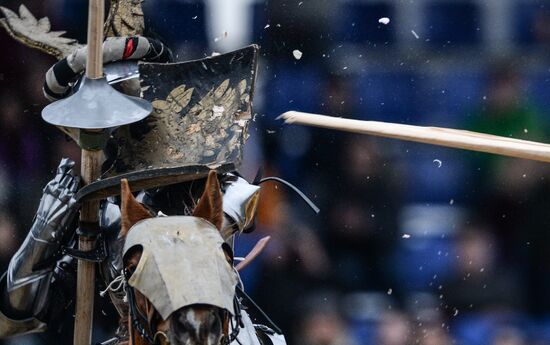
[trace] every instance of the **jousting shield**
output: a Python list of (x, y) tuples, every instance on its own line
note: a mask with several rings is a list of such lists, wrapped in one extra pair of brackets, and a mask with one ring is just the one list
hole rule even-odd
[(230, 53), (193, 61), (167, 64), (149, 63), (139, 63), (139, 70), (143, 98), (153, 103), (154, 110), (152, 114), (140, 122), (120, 127), (114, 133), (100, 179), (82, 188), (77, 195), (79, 201), (104, 198), (119, 193), (120, 179), (127, 178), (134, 190), (148, 189), (205, 177), (212, 168), (222, 173), (235, 170), (241, 161), (243, 147), (248, 136), (247, 131), (252, 115), (252, 103), (257, 65), (258, 47), (253, 45)]

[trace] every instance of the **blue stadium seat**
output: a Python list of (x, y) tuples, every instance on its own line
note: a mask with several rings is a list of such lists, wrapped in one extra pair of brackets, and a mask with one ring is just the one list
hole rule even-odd
[(394, 272), (396, 281), (400, 282), (400, 289), (407, 291), (427, 291), (432, 290), (438, 286), (452, 272), (453, 250), (451, 239), (445, 238), (435, 238), (430, 236), (414, 235), (411, 238), (400, 241), (396, 249), (393, 260), (395, 269)]
[(429, 125), (461, 127), (464, 123), (469, 111), (474, 110), (483, 100), (483, 95), (485, 79), (482, 71), (463, 68), (459, 69), (446, 70), (441, 73), (425, 74), (422, 80), (422, 90), (419, 96), (419, 110), (422, 122)]
[(494, 335), (495, 330), (497, 326), (495, 320), (482, 314), (474, 314), (472, 315), (461, 315), (457, 318), (452, 320), (451, 328), (450, 328), (452, 336), (457, 340), (459, 344), (478, 345), (491, 345), (491, 341)]
[(205, 18), (205, 7), (204, 2), (184, 0), (158, 0), (144, 2), (144, 10), (146, 21), (146, 27), (162, 37), (167, 42), (170, 47), (176, 47), (183, 44), (191, 44), (202, 47), (207, 46), (207, 40)]
[(354, 103), (358, 105), (359, 116), (357, 118), (365, 120), (376, 120), (409, 123), (415, 123), (417, 115), (417, 110), (419, 83), (417, 76), (414, 72), (376, 71), (367, 71), (355, 78), (353, 83)]
[(377, 340), (378, 326), (378, 322), (372, 321), (351, 321), (349, 325), (350, 327), (350, 335), (356, 345), (367, 345), (376, 344)]
[(68, 32), (64, 36), (76, 39), (80, 42), (83, 43), (87, 41), (87, 29), (88, 5), (88, 1), (84, 0), (76, 0), (72, 1), (63, 1), (59, 10), (61, 13), (57, 14), (58, 17), (63, 19), (62, 26), (58, 27), (53, 26), (55, 30), (64, 30)]
[(433, 291), (444, 281), (455, 273), (455, 262), (456, 258), (454, 236), (455, 226), (461, 222), (464, 216), (463, 211), (455, 206), (451, 206), (447, 203), (443, 204), (432, 204), (418, 203), (405, 205), (398, 216), (400, 233), (407, 236), (399, 239), (392, 255), (394, 278), (400, 284), (400, 288), (406, 291)]
[(531, 338), (541, 342), (541, 344), (546, 344), (550, 343), (550, 316), (547, 315), (539, 319), (531, 320), (531, 322), (528, 329), (529, 329), (530, 336)]
[[(283, 177), (290, 179), (294, 182), (298, 182), (304, 177), (302, 167), (303, 159), (301, 155), (290, 156), (282, 151), (284, 135), (281, 129), (282, 122), (275, 119), (282, 113), (291, 110), (318, 113), (322, 111), (323, 95), (325, 91), (325, 78), (321, 66), (304, 64), (298, 62), (294, 64), (278, 64), (275, 68), (262, 70), (262, 76), (267, 79), (264, 85), (266, 98), (263, 100), (262, 109), (255, 109), (261, 115), (257, 117), (260, 128), (267, 130), (269, 140), (276, 140), (277, 152), (272, 158), (277, 164), (279, 170)], [(299, 128), (306, 137), (311, 132), (311, 128)], [(296, 129), (284, 128), (285, 131), (293, 131)]]
[(538, 16), (544, 16), (548, 17), (550, 14), (550, 10), (543, 2), (537, 1), (532, 2), (518, 2), (513, 5), (513, 11), (514, 15), (512, 16), (513, 24), (513, 38), (515, 43), (522, 45), (531, 45), (537, 43), (536, 32), (535, 34), (534, 27)]
[(424, 31), (429, 45), (435, 48), (451, 47), (480, 44), (481, 42), (481, 14), (477, 4), (471, 1), (436, 1), (427, 4), (425, 10), (426, 26)]
[[(458, 317), (451, 319), (450, 331), (452, 335), (456, 340), (458, 344), (477, 345), (489, 345), (494, 344), (494, 338), (500, 329), (509, 328), (515, 329), (524, 335), (529, 337), (529, 332), (531, 328), (532, 321), (528, 319), (525, 315), (516, 312), (486, 313), (459, 313)], [(537, 340), (544, 340), (540, 338), (533, 338)]]
[(265, 35), (266, 31), (265, 27), (268, 23), (267, 2), (257, 2), (252, 5), (253, 7), (252, 12), (253, 16), (252, 25), (252, 32), (253, 42), (260, 43), (264, 41), (267, 36)]
[(461, 201), (464, 190), (464, 180), (468, 172), (468, 167), (464, 159), (464, 151), (438, 147), (430, 145), (406, 142), (400, 144), (401, 152), (407, 152), (404, 156), (406, 179), (404, 183), (405, 192), (404, 197), (408, 202), (443, 203), (448, 203), (452, 199), (456, 201)]
[(270, 71), (269, 79), (266, 84), (266, 91), (269, 98), (265, 99), (264, 110), (268, 119), (272, 120), (283, 112), (290, 110), (296, 110), (308, 112), (320, 112), (324, 88), (324, 77), (320, 68), (314, 65), (307, 65), (298, 63), (294, 65), (280, 65), (276, 68)]
[(410, 204), (403, 208), (398, 216), (400, 233), (408, 236), (399, 240), (392, 255), (392, 259), (394, 270), (394, 280), (400, 283), (400, 288), (406, 291), (432, 291), (454, 273), (455, 262), (454, 231), (454, 224), (458, 223), (462, 217), (461, 209), (444, 204), (432, 204), (428, 206), (421, 204)]
[(526, 79), (527, 85), (525, 94), (531, 97), (528, 99), (537, 110), (545, 112), (543, 113), (541, 118), (548, 127), (550, 120), (546, 115), (550, 108), (550, 71), (547, 69), (543, 70), (538, 70), (531, 73), (527, 74)]
[(391, 4), (382, 2), (367, 3), (357, 2), (344, 2), (341, 6), (341, 12), (338, 16), (337, 33), (337, 41), (358, 44), (387, 44), (391, 44), (395, 42), (395, 25), (385, 25), (378, 22), (379, 18), (385, 17), (394, 18), (394, 9)]

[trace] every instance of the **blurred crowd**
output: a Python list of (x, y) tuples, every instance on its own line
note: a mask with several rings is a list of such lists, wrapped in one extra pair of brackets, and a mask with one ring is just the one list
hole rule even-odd
[[(344, 117), (414, 124), (448, 126), (515, 138), (549, 142), (550, 63), (546, 54), (550, 40), (550, 2), (541, 0), (419, 1), (416, 11), (423, 24), (399, 23), (402, 1), (260, 0), (236, 0), (229, 8), (226, 1), (147, 0), (144, 5), (148, 34), (164, 39), (180, 60), (209, 56), (213, 51), (224, 52), (252, 42), (261, 44), (261, 58), (254, 104), (254, 118), (241, 172), (251, 180), (261, 165), (266, 175), (282, 176), (302, 189), (322, 210), (316, 216), (293, 192), (271, 182), (263, 185), (256, 231), (237, 238), (236, 255), (244, 256), (260, 237), (273, 236), (264, 253), (241, 274), (247, 291), (284, 332), (290, 344), (319, 345), (505, 345), (550, 344), (550, 167), (541, 163), (297, 126), (285, 126), (275, 117), (290, 109)], [(56, 60), (18, 44), (1, 30), (0, 81), (0, 261), (4, 269), (28, 230), (44, 184), (51, 178), (61, 156), (79, 160), (79, 147), (40, 119), (40, 110), (47, 103), (40, 92), (45, 72)], [(49, 16), (55, 30), (67, 30), (67, 36), (85, 41), (86, 0), (29, 1), (23, 1), (36, 16)], [(508, 28), (508, 40), (500, 46), (486, 42), (494, 37), (483, 32), (487, 14), (480, 9), (496, 2), (509, 4), (506, 18), (496, 18)], [(5, 341), (9, 344), (48, 344), (44, 336)], [(108, 339), (108, 322), (98, 322), (94, 338)], [(100, 305), (98, 319), (113, 317), (107, 306)], [(8, 0), (1, 4), (15, 10), (21, 1)], [(389, 23), (378, 22), (383, 16), (390, 19)]]

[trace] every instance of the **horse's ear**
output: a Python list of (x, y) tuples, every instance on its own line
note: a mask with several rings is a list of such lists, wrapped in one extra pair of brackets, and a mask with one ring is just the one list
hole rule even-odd
[(126, 236), (130, 228), (139, 221), (145, 219), (153, 217), (148, 210), (135, 199), (130, 189), (129, 184), (127, 179), (121, 179), (121, 229), (120, 236)]
[(204, 191), (198, 203), (193, 212), (193, 216), (203, 218), (214, 224), (219, 231), (222, 227), (223, 219), (222, 194), (216, 171), (213, 170), (209, 172)]

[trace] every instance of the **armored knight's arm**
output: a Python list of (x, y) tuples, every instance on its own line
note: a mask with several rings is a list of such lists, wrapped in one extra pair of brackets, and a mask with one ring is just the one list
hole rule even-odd
[(60, 307), (59, 301), (55, 301), (56, 305), (52, 305), (57, 296), (52, 296), (64, 290), (62, 286), (65, 280), (71, 280), (69, 268), (71, 264), (70, 260), (59, 257), (59, 248), (72, 235), (68, 228), (78, 209), (74, 196), (79, 184), (79, 179), (72, 170), (74, 162), (65, 158), (60, 163), (55, 178), (46, 185), (32, 226), (25, 240), (10, 262), (7, 271), (2, 277), (0, 283), (0, 338), (20, 334), (44, 331), (53, 311)]
[[(129, 37), (110, 37), (105, 40), (103, 44), (103, 62), (107, 64), (112, 62), (128, 60), (139, 60), (153, 62), (167, 62), (172, 60), (172, 53), (163, 43), (157, 40), (140, 36), (133, 36)], [(50, 101), (54, 101), (68, 96), (72, 87), (71, 83), (75, 82), (80, 75), (85, 70), (87, 54), (87, 47), (85, 46), (78, 49), (71, 54), (57, 62), (47, 71), (43, 88), (44, 96)]]

